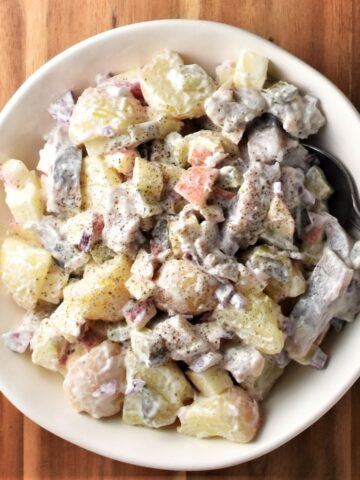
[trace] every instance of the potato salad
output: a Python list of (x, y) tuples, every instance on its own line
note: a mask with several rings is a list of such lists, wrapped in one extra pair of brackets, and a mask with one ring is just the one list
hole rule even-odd
[(0, 167), (7, 203), (13, 218), (1, 248), (1, 278), (5, 289), (25, 312), (21, 325), (1, 336), (7, 347), (17, 353), (29, 352), (33, 363), (63, 376), (64, 395), (74, 409), (98, 419), (118, 414), (126, 424), (156, 428), (174, 425), (180, 433), (202, 438), (222, 437), (235, 442), (249, 442), (255, 437), (263, 420), (259, 406), (291, 361), (322, 370), (329, 359), (320, 346), (330, 328), (339, 331), (345, 323), (355, 319), (360, 309), (360, 242), (355, 243), (326, 207), (333, 190), (314, 156), (300, 143), (326, 124), (317, 99), (285, 81), (277, 81), (268, 74), (268, 58), (243, 50), (236, 60), (226, 60), (216, 67), (215, 79), (198, 64), (185, 64), (180, 55), (164, 48), (140, 68), (117, 74), (102, 74), (77, 97), (69, 90), (48, 107), (53, 123), (38, 157), (36, 169), (31, 171), (20, 159), (9, 159)]

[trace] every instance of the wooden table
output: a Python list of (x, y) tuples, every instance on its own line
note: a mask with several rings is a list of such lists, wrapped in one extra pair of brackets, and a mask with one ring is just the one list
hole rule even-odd
[[(59, 52), (87, 37), (114, 27), (144, 20), (167, 18), (196, 18), (220, 21), (244, 28), (264, 36), (312, 65), (333, 81), (360, 108), (360, 0), (117, 0), (0, 0), (0, 57), (1, 73), (0, 106), (4, 104), (21, 83), (37, 68)], [(7, 479), (92, 479), (129, 479), (162, 478), (172, 480), (215, 478), (293, 480), (360, 479), (360, 417), (358, 413), (360, 398), (360, 381), (330, 412), (300, 436), (277, 450), (259, 459), (237, 467), (207, 473), (166, 472), (136, 467), (109, 460), (67, 443), (37, 426), (15, 409), (3, 396), (0, 400), (0, 479)]]

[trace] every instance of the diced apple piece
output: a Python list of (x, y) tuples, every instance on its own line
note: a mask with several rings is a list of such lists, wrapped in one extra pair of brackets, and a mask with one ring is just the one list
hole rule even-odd
[(195, 166), (197, 167), (192, 167), (185, 171), (179, 180), (175, 187), (175, 191), (183, 197), (189, 202), (195, 205), (202, 206), (205, 204), (206, 200), (210, 194), (213, 186), (219, 174), (217, 169), (201, 166)]

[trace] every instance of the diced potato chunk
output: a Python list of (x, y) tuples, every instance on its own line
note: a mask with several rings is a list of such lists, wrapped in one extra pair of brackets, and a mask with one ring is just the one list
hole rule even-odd
[(53, 325), (49, 319), (43, 319), (31, 342), (32, 352), (31, 358), (33, 363), (42, 367), (56, 372), (65, 373), (65, 365), (61, 358), (64, 357), (68, 343), (65, 339)]
[(62, 300), (63, 296), (63, 289), (67, 283), (69, 279), (69, 274), (62, 268), (56, 264), (52, 264), (49, 269), (44, 281), (39, 299), (50, 303), (57, 304)]
[(120, 179), (115, 170), (108, 167), (105, 163), (103, 157), (87, 157), (83, 159), (81, 178), (82, 202), (82, 209), (92, 209), (101, 213), (105, 212), (108, 197), (112, 189), (118, 186), (120, 182)]
[(181, 408), (178, 414), (181, 424), (178, 431), (187, 435), (195, 436), (199, 438), (218, 437), (222, 437), (234, 442), (245, 443), (251, 441), (254, 437), (258, 430), (260, 422), (260, 417), (257, 402), (250, 397), (244, 390), (239, 387), (234, 387), (221, 394), (209, 397), (197, 397), (191, 405)]
[(51, 256), (45, 249), (33, 246), (20, 238), (12, 237), (7, 237), (4, 242), (1, 249), (1, 277), (3, 283), (18, 305), (28, 310), (34, 308), (41, 294), (45, 279), (51, 264)]
[(263, 353), (272, 354), (280, 353), (284, 345), (284, 337), (279, 327), (279, 322), (281, 318), (281, 309), (271, 298), (262, 293), (257, 293), (256, 295), (250, 294), (246, 297), (246, 303), (245, 307), (241, 309), (237, 309), (230, 305), (225, 307), (218, 306), (214, 313), (214, 317), (226, 325), (233, 329), (236, 333), (246, 344), (251, 345)]
[(233, 387), (233, 383), (228, 372), (222, 368), (218, 366), (214, 366), (202, 372), (195, 372), (187, 369), (186, 375), (202, 395), (209, 397), (223, 393), (226, 390)]
[(238, 88), (253, 88), (258, 90), (262, 89), (267, 76), (268, 62), (267, 58), (257, 54), (244, 50), (240, 54), (236, 66), (233, 78), (234, 85)]
[(123, 421), (129, 425), (144, 425), (151, 428), (161, 428), (161, 427), (173, 424), (176, 419), (176, 411), (173, 406), (169, 404), (162, 395), (155, 390), (148, 386), (144, 386), (141, 391), (131, 393), (125, 396), (123, 408)]
[(86, 151), (88, 156), (90, 157), (94, 157), (102, 155), (104, 153), (108, 139), (109, 138), (103, 137), (99, 137), (101, 138), (96, 138), (92, 140), (87, 141), (85, 144)]
[[(128, 351), (125, 361), (127, 372), (127, 389), (129, 392), (125, 397), (123, 413), (123, 418), (124, 422), (132, 425), (145, 425), (150, 427), (157, 428), (174, 423), (178, 409), (183, 405), (185, 401), (191, 399), (193, 395), (192, 388), (175, 362), (169, 362), (164, 365), (149, 368), (138, 361), (136, 357), (132, 352)], [(138, 392), (131, 390), (134, 383), (140, 381), (143, 383), (145, 388), (143, 388)]]
[(270, 391), (275, 383), (278, 379), (284, 372), (284, 368), (280, 368), (272, 358), (273, 357), (267, 357), (265, 360), (265, 364), (262, 372), (260, 376), (256, 377), (252, 376), (247, 377), (244, 382), (240, 385), (247, 390), (250, 395), (254, 398), (258, 400), (263, 400), (267, 395)]
[(65, 378), (63, 386), (65, 392), (74, 408), (80, 412), (85, 412), (95, 418), (99, 418), (111, 416), (120, 412), (123, 401), (123, 395), (125, 379), (124, 356), (119, 345), (107, 340), (92, 349), (72, 363)]
[(104, 159), (105, 157), (105, 162), (110, 168), (114, 168), (117, 172), (127, 177), (128, 177), (132, 174), (135, 162), (135, 158), (139, 155), (134, 149), (124, 148), (117, 151), (113, 151), (105, 154)]
[(154, 56), (149, 63), (144, 66), (142, 70), (142, 75), (141, 86), (145, 99), (153, 110), (170, 117), (179, 119), (199, 117), (203, 114), (203, 103), (207, 97), (211, 95), (215, 88), (213, 80), (208, 75), (199, 65), (184, 65), (181, 57), (177, 54), (168, 50), (164, 49)]
[(146, 120), (146, 110), (137, 99), (129, 96), (122, 96), (118, 94), (114, 94), (110, 88), (103, 88), (100, 86), (96, 88), (91, 87), (84, 90), (77, 102), (70, 120), (69, 134), (70, 138), (74, 145), (79, 145), (95, 138), (107, 136), (107, 131), (119, 133), (132, 124), (139, 123)]
[(281, 236), (287, 238), (292, 241), (294, 235), (295, 227), (295, 222), (284, 201), (279, 195), (275, 195), (271, 201), (266, 220), (267, 226), (272, 232)]
[(167, 188), (173, 188), (176, 184), (184, 172), (185, 170), (175, 165), (163, 163), (159, 163), (159, 165), (163, 178), (164, 184), (165, 184)]
[(233, 76), (235, 72), (236, 64), (234, 61), (228, 60), (226, 60), (216, 67), (216, 81), (218, 85), (224, 85), (222, 84), (229, 82), (231, 85), (233, 78)]
[(39, 221), (43, 215), (44, 205), (41, 194), (41, 187), (40, 182), (34, 171), (29, 171), (23, 162), (12, 159), (5, 162), (1, 168), (1, 178), (4, 182), (6, 196), (5, 200), (16, 222), (22, 225), (29, 221)]
[(138, 157), (135, 161), (133, 173), (133, 184), (140, 192), (145, 198), (149, 198), (156, 201), (160, 200), (161, 194), (163, 187), (163, 179), (160, 167), (157, 163), (148, 161)]
[(214, 294), (218, 284), (209, 276), (197, 268), (194, 264), (187, 260), (180, 260), (172, 259), (165, 262), (161, 268), (156, 283), (157, 288), (154, 295), (154, 300), (158, 308), (167, 311), (173, 311), (182, 314), (187, 314), (196, 315), (213, 309), (217, 303)]
[(125, 285), (131, 296), (141, 301), (145, 300), (151, 296), (154, 292), (156, 287), (155, 283), (151, 280), (144, 278), (140, 278), (132, 274), (126, 282)]
[(89, 320), (97, 320), (117, 321), (123, 318), (121, 310), (124, 305), (129, 299), (130, 295), (125, 286), (125, 282), (129, 278), (131, 265), (129, 259), (125, 256), (119, 255), (112, 259), (100, 264), (89, 264), (86, 268), (82, 279), (67, 286), (64, 290), (64, 299), (68, 302), (73, 302), (83, 307), (85, 318)]
[(67, 301), (63, 301), (51, 315), (50, 318), (52, 324), (61, 334), (67, 340), (72, 343), (76, 341), (80, 334), (82, 326), (86, 323), (84, 312), (84, 307), (75, 302)]

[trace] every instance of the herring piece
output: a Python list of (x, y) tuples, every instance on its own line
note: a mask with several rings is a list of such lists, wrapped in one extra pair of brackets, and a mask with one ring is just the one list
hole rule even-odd
[(106, 246), (117, 253), (124, 253), (137, 241), (140, 224), (140, 217), (137, 213), (135, 206), (130, 197), (129, 191), (126, 184), (122, 184), (117, 188), (113, 189), (109, 197), (106, 211), (104, 215), (104, 221), (103, 240)]
[(303, 139), (313, 134), (317, 133), (320, 128), (325, 125), (325, 119), (318, 107), (318, 100), (314, 97), (310, 95), (301, 95), (296, 87), (285, 82), (281, 81), (264, 90), (263, 94), (268, 104), (268, 112), (278, 118), (281, 122), (285, 131), (295, 137)]
[(288, 150), (297, 146), (298, 142), (292, 139), (283, 132), (283, 130), (278, 127), (276, 123), (268, 124), (260, 124), (251, 131), (248, 137), (248, 141), (247, 146), (250, 158), (253, 161), (261, 161), (267, 163), (275, 161), (282, 162)]
[(304, 356), (332, 318), (336, 313), (337, 301), (345, 294), (353, 276), (353, 271), (347, 267), (341, 259), (331, 250), (326, 246), (319, 262), (316, 266), (309, 280), (307, 290), (297, 303), (291, 313), (290, 320), (295, 321), (295, 334), (287, 340), (287, 350), (291, 358)]
[(206, 100), (204, 106), (207, 115), (214, 124), (222, 129), (223, 133), (239, 133), (238, 141), (240, 140), (247, 124), (266, 110), (266, 101), (259, 90), (248, 88), (230, 89), (228, 85), (221, 87)]
[(154, 333), (161, 338), (170, 354), (171, 358), (178, 361), (181, 360), (187, 363), (192, 363), (196, 357), (202, 354), (208, 353), (211, 348), (209, 344), (204, 337), (200, 336), (192, 325), (188, 322), (184, 316), (180, 315), (176, 315), (160, 322), (154, 329)]
[(265, 229), (265, 220), (273, 194), (272, 188), (272, 184), (279, 180), (280, 174), (279, 164), (269, 165), (255, 162), (244, 175), (244, 181), (230, 210), (229, 215), (224, 224), (221, 248), (225, 253), (235, 253), (233, 252), (227, 252), (227, 245), (232, 241), (236, 241), (239, 248), (243, 249), (255, 243), (260, 235)]
[(74, 147), (69, 140), (67, 128), (59, 126), (51, 132), (44, 147), (40, 152), (40, 161), (37, 168), (46, 174), (45, 183), (47, 198), (47, 210), (52, 213), (61, 214), (66, 214), (72, 211), (78, 211), (81, 206), (81, 195), (80, 180), (82, 161), (82, 153), (81, 149)]

